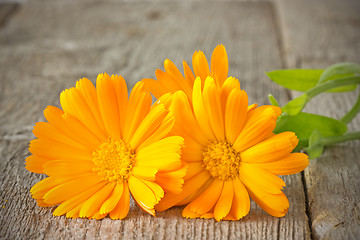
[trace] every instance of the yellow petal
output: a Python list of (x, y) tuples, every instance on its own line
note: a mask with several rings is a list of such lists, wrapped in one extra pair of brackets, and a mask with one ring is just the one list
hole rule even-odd
[(157, 203), (163, 198), (164, 194), (164, 192), (162, 188), (156, 183), (152, 181), (149, 181), (141, 179), (142, 182), (152, 191), (156, 198)]
[(218, 200), (215, 206), (214, 212), (214, 216), (217, 222), (221, 220), (226, 216), (227, 216), (231, 208), (234, 194), (233, 182), (231, 181), (225, 181), (224, 184), (222, 191)]
[(182, 160), (186, 162), (198, 162), (203, 160), (203, 152), (204, 146), (189, 138), (184, 138), (185, 145), (183, 149), (182, 156)]
[(142, 149), (137, 152), (135, 157), (136, 163), (135, 161), (135, 166), (144, 167), (155, 167), (160, 170), (167, 171), (172, 171), (177, 169), (181, 167), (180, 154), (180, 150), (183, 144), (183, 139), (178, 136), (171, 136), (173, 137), (168, 137), (158, 141)]
[(191, 96), (192, 90), (192, 84), (191, 84), (185, 80), (185, 79), (173, 62), (172, 62), (168, 59), (167, 58), (164, 62), (164, 67), (166, 72), (177, 82), (180, 87), (179, 91), (180, 90), (181, 90), (185, 92), (187, 96)]
[(202, 162), (198, 161), (200, 162), (191, 162), (187, 163), (188, 167), (187, 173), (186, 174), (184, 178), (184, 180), (187, 180), (191, 178), (199, 173), (205, 169)]
[(125, 184), (124, 182), (123, 187), (124, 185), (123, 192), (120, 199), (115, 207), (110, 213), (109, 215), (111, 219), (122, 219), (126, 217), (129, 211), (130, 203), (130, 194), (128, 184)]
[(73, 176), (71, 177), (48, 177), (35, 184), (30, 190), (30, 192), (33, 198), (36, 199), (42, 199), (45, 194), (50, 190), (55, 187), (63, 183), (71, 180), (75, 178)]
[(220, 91), (218, 87), (217, 87), (213, 78), (212, 77), (208, 77), (205, 82), (205, 84), (203, 92), (203, 103), (208, 116), (209, 121), (212, 131), (217, 139), (219, 141), (223, 141), (225, 138), (224, 123), (224, 119), (223, 112), (221, 108), (220, 99)]
[(168, 92), (166, 88), (158, 81), (153, 79), (146, 78), (141, 80), (143, 82), (144, 82), (145, 89), (149, 92), (151, 92), (157, 99)]
[(277, 134), (270, 137), (250, 148), (241, 153), (241, 160), (244, 162), (255, 163), (259, 163), (272, 162), (288, 156), (296, 146), (298, 144), (298, 140), (294, 132), (284, 132), (283, 133)]
[(200, 77), (202, 81), (205, 81), (206, 77), (210, 75), (210, 71), (208, 63), (204, 53), (201, 51), (195, 51), (192, 58), (193, 69), (196, 77)]
[(252, 164), (244, 163), (242, 162), (239, 168), (239, 175), (240, 179), (244, 184), (247, 188), (258, 188), (273, 194), (279, 194), (283, 191), (281, 191), (285, 185), (284, 181), (280, 178), (273, 174), (268, 172), (265, 170)]
[(97, 175), (93, 173), (89, 174), (85, 174), (67, 182), (61, 184), (52, 189), (45, 194), (43, 198), (44, 198), (45, 202), (49, 204), (57, 204), (67, 200), (84, 191), (93, 186), (101, 181), (101, 178)]
[(150, 181), (154, 181), (155, 179), (155, 174), (157, 173), (158, 169), (154, 167), (142, 167), (136, 166), (132, 168), (132, 174), (138, 178)]
[(119, 202), (124, 190), (124, 184), (122, 183), (117, 183), (114, 188), (113, 191), (106, 201), (103, 203), (99, 211), (100, 214), (106, 214), (110, 212), (115, 208), (118, 203)]
[(106, 134), (102, 130), (98, 123), (94, 117), (86, 101), (82, 95), (79, 89), (75, 88), (67, 89), (60, 94), (60, 102), (64, 112), (69, 114), (75, 117), (87, 128), (95, 135), (105, 139)]
[(26, 164), (25, 168), (29, 171), (36, 173), (44, 173), (43, 165), (51, 159), (46, 159), (48, 158), (40, 157), (35, 155), (31, 155), (26, 158)]
[(31, 141), (30, 142), (29, 151), (33, 154), (38, 156), (41, 157), (49, 159), (66, 159), (87, 160), (91, 161), (92, 157), (91, 151), (87, 151), (80, 149), (74, 147), (69, 145), (44, 139), (35, 139)]
[(175, 205), (179, 202), (185, 199), (200, 189), (202, 185), (206, 183), (210, 177), (211, 176), (208, 171), (203, 171), (190, 179), (184, 184), (182, 193), (177, 194), (173, 194), (171, 193), (165, 194), (164, 198), (156, 205), (156, 210), (159, 211), (163, 211)]
[[(189, 85), (192, 87), (195, 80), (195, 77), (186, 61), (183, 61), (183, 65), (184, 73), (185, 78)], [(191, 99), (192, 95), (191, 93), (189, 96), (188, 94), (189, 99)], [(192, 88), (191, 91), (192, 93)]]
[(180, 90), (181, 90), (181, 85), (168, 73), (158, 69), (155, 72), (156, 77), (161, 84), (167, 91), (168, 92), (172, 93), (177, 91)]
[(214, 78), (218, 81), (218, 86), (221, 86), (227, 77), (228, 73), (228, 59), (225, 47), (222, 45), (218, 45), (213, 51), (211, 61), (211, 73), (213, 73), (216, 77)]
[(185, 176), (187, 169), (187, 165), (183, 163), (182, 167), (175, 171), (167, 172), (159, 172), (156, 176), (156, 183), (157, 183), (162, 187), (165, 192), (178, 193), (182, 192), (182, 187), (184, 183), (183, 177)]
[(107, 131), (107, 135), (116, 140), (119, 140), (121, 135), (120, 125), (119, 110), (117, 102), (117, 98), (112, 80), (108, 74), (104, 73), (105, 74), (99, 74), (97, 78), (97, 89), (96, 87), (97, 93), (99, 106), (104, 125)]
[(233, 90), (230, 94), (228, 98), (226, 103), (225, 114), (225, 124), (226, 138), (230, 143), (234, 143), (239, 135), (245, 123), (246, 119), (248, 103), (248, 97), (245, 91), (237, 90)]
[(194, 212), (191, 210), (189, 205), (185, 207), (182, 212), (182, 216), (185, 218), (194, 219), (194, 218), (198, 218), (202, 215), (200, 214), (199, 214), (195, 212)]
[(271, 162), (259, 163), (255, 164), (255, 165), (264, 169), (271, 173), (272, 173), (276, 175), (288, 175), (297, 173), (303, 171), (309, 164), (309, 159), (307, 155), (303, 153), (291, 153), (286, 157), (282, 159), (275, 161)]
[(204, 214), (210, 211), (215, 205), (219, 198), (223, 188), (224, 182), (224, 181), (217, 179), (219, 178), (214, 178), (212, 182), (208, 188), (198, 197), (189, 204), (190, 206), (191, 211), (195, 212), (199, 214)]
[(157, 203), (157, 198), (151, 189), (143, 182), (137, 178), (133, 176), (130, 176), (128, 180), (129, 186), (130, 191), (134, 199), (139, 205), (142, 209), (153, 215), (155, 214), (155, 211), (151, 211), (150, 209), (153, 209), (155, 204)]
[(91, 81), (85, 78), (83, 78), (76, 82), (76, 88), (80, 91), (91, 111), (95, 119), (102, 131), (102, 132), (106, 132), (102, 119), (99, 107), (97, 95), (95, 86), (93, 85)]
[(67, 136), (63, 133), (61, 132), (49, 123), (45, 122), (37, 122), (34, 127), (33, 132), (33, 133), (38, 139), (42, 139), (49, 140), (57, 142), (75, 147), (81, 149), (85, 150), (87, 149), (85, 146), (81, 144), (77, 141), (75, 141)]
[(222, 85), (218, 85), (220, 88), (221, 89), (220, 94), (221, 107), (223, 111), (225, 111), (226, 103), (228, 98), (230, 94), (233, 90), (240, 90), (240, 84), (239, 80), (233, 77), (228, 77)]
[(196, 78), (194, 83), (193, 90), (193, 94), (192, 98), (193, 102), (193, 109), (195, 118), (199, 124), (200, 127), (205, 135), (207, 139), (214, 139), (215, 137), (209, 123), (209, 118), (205, 109), (203, 101), (202, 85), (201, 80), (200, 78)]
[(196, 141), (200, 144), (207, 144), (208, 140), (202, 131), (198, 123), (195, 119), (188, 100), (187, 96), (181, 90), (173, 94), (173, 102), (170, 109), (174, 114), (175, 120), (175, 124), (185, 135), (190, 136)]
[(258, 143), (270, 135), (274, 129), (276, 125), (276, 121), (281, 112), (280, 108), (273, 106), (263, 106), (253, 110), (249, 113), (248, 113), (246, 122), (240, 134), (233, 145), (233, 146), (238, 152), (242, 152)]
[(161, 123), (149, 137), (145, 140), (137, 147), (137, 151), (152, 144), (168, 135), (172, 128), (173, 128), (175, 121), (175, 119), (172, 113), (170, 112), (168, 112), (165, 117), (162, 121)]
[(164, 119), (167, 113), (167, 110), (166, 110), (164, 105), (160, 104), (159, 104), (155, 106), (157, 107), (151, 108), (150, 112), (145, 116), (145, 117), (136, 130), (129, 143), (132, 149), (136, 149), (142, 142), (150, 136), (151, 136), (153, 132), (157, 129)]
[(131, 92), (125, 118), (124, 129), (122, 129), (124, 133), (124, 141), (129, 142), (134, 133), (140, 124), (148, 113), (150, 109), (152, 100), (150, 93), (144, 91), (144, 84), (145, 83), (141, 82), (136, 83)]
[(119, 121), (121, 121), (117, 124), (120, 124), (121, 136), (123, 138), (124, 127), (125, 123), (126, 111), (128, 104), (128, 91), (126, 83), (123, 77), (121, 76), (116, 75), (112, 75), (111, 78), (112, 79), (116, 97), (117, 97), (117, 103), (119, 115)]
[(289, 202), (287, 198), (284, 193), (277, 194), (273, 194), (260, 190), (262, 189), (252, 188), (247, 188), (250, 196), (256, 203), (258, 205), (264, 210), (271, 215), (277, 217), (281, 217), (285, 215), (288, 210), (289, 206)]
[(99, 210), (105, 201), (106, 201), (113, 190), (116, 184), (114, 183), (109, 183), (106, 185), (97, 192), (91, 196), (88, 200), (86, 200), (80, 210), (79, 215), (81, 217), (85, 217), (89, 218), (99, 211)]
[(233, 215), (236, 221), (237, 220), (238, 220), (245, 216), (249, 213), (250, 209), (250, 202), (249, 195), (246, 188), (245, 187), (238, 177), (237, 177), (233, 180), (234, 192), (234, 197), (231, 210), (230, 211)]
[(70, 211), (78, 206), (82, 204), (98, 191), (105, 186), (106, 183), (104, 182), (100, 182), (92, 187), (77, 195), (72, 198), (65, 201), (58, 206), (53, 213), (54, 216), (60, 216)]
[(92, 161), (87, 161), (65, 160), (54, 160), (56, 161), (51, 161), (47, 162), (44, 166), (44, 172), (49, 176), (59, 177), (60, 176), (65, 176), (83, 174), (92, 172), (92, 168), (96, 167), (95, 166)]

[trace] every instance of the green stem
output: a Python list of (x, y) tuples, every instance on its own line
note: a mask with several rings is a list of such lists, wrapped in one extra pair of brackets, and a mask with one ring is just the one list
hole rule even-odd
[(358, 97), (358, 98), (355, 104), (351, 110), (345, 115), (342, 117), (340, 121), (346, 124), (348, 124), (352, 119), (356, 117), (356, 116), (360, 111), (360, 93)]
[(336, 136), (324, 138), (322, 139), (321, 143), (326, 146), (332, 145), (334, 144), (343, 142), (348, 141), (360, 139), (360, 131), (356, 131), (358, 132), (353, 132), (345, 133), (345, 134), (340, 136)]
[[(319, 144), (320, 145), (328, 146), (331, 145), (338, 143), (354, 140), (356, 140), (360, 139), (360, 131), (356, 131), (358, 132), (350, 132), (346, 133), (343, 135), (339, 136), (335, 136), (323, 138)], [(309, 143), (309, 139), (300, 139), (298, 144), (294, 151), (298, 151), (307, 147), (308, 147)]]
[(316, 86), (306, 92), (306, 93), (309, 98), (309, 100), (319, 94), (328, 90), (342, 86), (356, 84), (360, 84), (360, 77), (358, 76), (354, 77), (350, 77), (337, 79), (327, 81)]

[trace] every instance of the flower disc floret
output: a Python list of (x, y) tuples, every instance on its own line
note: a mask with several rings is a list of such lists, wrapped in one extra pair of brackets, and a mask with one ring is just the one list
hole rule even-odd
[(93, 152), (93, 161), (96, 167), (92, 170), (102, 177), (103, 181), (104, 180), (112, 182), (122, 182), (127, 180), (131, 172), (133, 166), (135, 154), (125, 142), (121, 140), (116, 141), (112, 139), (107, 140), (109, 141), (102, 143), (99, 148)]
[(232, 146), (229, 142), (225, 141), (219, 142), (213, 142), (208, 145), (204, 150), (203, 155), (203, 162), (204, 166), (211, 174), (213, 176), (225, 181), (227, 180), (231, 180), (237, 176), (239, 171), (239, 165), (241, 160), (240, 155)]

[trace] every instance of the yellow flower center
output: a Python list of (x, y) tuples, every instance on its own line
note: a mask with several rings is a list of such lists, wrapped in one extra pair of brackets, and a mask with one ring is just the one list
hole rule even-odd
[(204, 167), (210, 172), (213, 177), (217, 177), (221, 180), (230, 180), (234, 178), (238, 175), (239, 170), (239, 166), (241, 158), (240, 157), (240, 153), (235, 150), (230, 143), (224, 141), (221, 142), (213, 142), (208, 145), (205, 149), (203, 153), (203, 159)]
[(122, 140), (116, 141), (112, 139), (107, 140), (109, 141), (102, 143), (99, 148), (93, 152), (93, 161), (96, 167), (92, 170), (98, 173), (102, 178), (104, 180), (112, 182), (123, 182), (127, 180), (130, 174), (131, 170), (133, 166), (135, 154), (131, 150), (129, 146)]

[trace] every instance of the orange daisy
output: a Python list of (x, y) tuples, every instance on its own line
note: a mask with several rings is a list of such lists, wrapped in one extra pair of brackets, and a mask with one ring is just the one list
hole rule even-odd
[(26, 168), (31, 172), (46, 174), (48, 177), (34, 185), (31, 190), (31, 194), (37, 201), (39, 206), (48, 206), (59, 205), (54, 212), (54, 216), (65, 215), (70, 218), (75, 218), (79, 217), (101, 219), (108, 215), (113, 219), (122, 219), (128, 215), (130, 200), (130, 193), (137, 204), (146, 212), (155, 215), (154, 205), (164, 196), (164, 192), (180, 193), (186, 169), (185, 164), (181, 162), (180, 157), (183, 138), (176, 136), (166, 137), (174, 124), (174, 116), (161, 104), (157, 104), (151, 107), (151, 95), (144, 90), (144, 84), (140, 82), (135, 85), (129, 97), (125, 80), (120, 76), (110, 76), (105, 73), (97, 76), (97, 88), (86, 78), (79, 80), (74, 87), (61, 92), (60, 101), (63, 110), (49, 105), (44, 112), (45, 117), (48, 122), (37, 122), (32, 133), (38, 138), (30, 142), (29, 151), (33, 154), (26, 159)]
[(211, 63), (210, 68), (205, 55), (202, 51), (195, 51), (192, 58), (192, 65), (194, 73), (191, 70), (188, 64), (184, 60), (183, 63), (184, 74), (183, 76), (173, 62), (168, 59), (164, 60), (164, 65), (165, 71), (157, 69), (155, 72), (157, 80), (147, 78), (142, 80), (145, 84), (146, 88), (157, 98), (158, 98), (167, 93), (173, 93), (179, 90), (181, 90), (187, 95), (190, 100), (192, 99), (193, 84), (196, 77), (200, 77), (203, 87), (205, 79), (211, 75), (220, 87), (223, 84), (228, 75), (228, 59), (225, 47), (222, 45), (218, 45), (213, 51), (211, 59)]
[(248, 97), (245, 91), (241, 90), (239, 81), (233, 77), (227, 78), (221, 86), (215, 77), (207, 77), (202, 87), (202, 80), (199, 76), (195, 81), (192, 91), (192, 101), (189, 101), (187, 96), (184, 92), (180, 91), (162, 96), (159, 101), (165, 103), (174, 114), (175, 118), (175, 124), (171, 134), (182, 136), (186, 140), (181, 159), (188, 164), (188, 172), (184, 178), (185, 182), (181, 193), (167, 193), (160, 203), (155, 206), (156, 210), (162, 211), (176, 205), (187, 204), (182, 213), (185, 218), (214, 218), (218, 221), (223, 220), (238, 220), (248, 214), (250, 207), (250, 197), (263, 209), (272, 216), (280, 217), (285, 215), (290, 205), (282, 190), (286, 183), (276, 175), (285, 175), (297, 173), (305, 169), (309, 161), (307, 155), (300, 153), (291, 153), (299, 141), (293, 132), (273, 133), (277, 119), (281, 112), (279, 107), (266, 105), (259, 107), (255, 105), (248, 106)]

